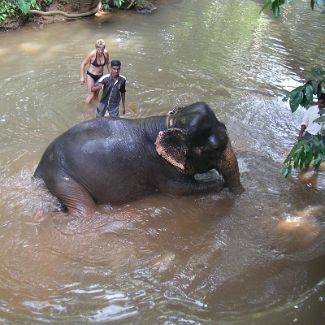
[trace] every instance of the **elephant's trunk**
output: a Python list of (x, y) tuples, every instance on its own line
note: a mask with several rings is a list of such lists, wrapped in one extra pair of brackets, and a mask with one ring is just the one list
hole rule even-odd
[(241, 194), (244, 190), (244, 189), (240, 181), (240, 176), (238, 162), (231, 145), (229, 141), (226, 148), (226, 149), (223, 153), (222, 157), (217, 161), (217, 169), (219, 173), (223, 176), (225, 183), (226, 187), (228, 187), (231, 192), (235, 194)]

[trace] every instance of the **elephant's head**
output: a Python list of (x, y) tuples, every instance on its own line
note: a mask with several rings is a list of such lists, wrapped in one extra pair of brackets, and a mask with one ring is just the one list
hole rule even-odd
[(163, 131), (159, 132), (156, 142), (156, 149), (159, 154), (180, 171), (185, 174), (192, 175), (196, 173), (203, 173), (215, 168), (222, 174), (228, 187), (235, 192), (240, 192), (242, 188), (240, 182), (237, 160), (232, 150), (225, 125), (218, 120), (209, 106), (205, 103), (199, 102), (185, 107), (177, 108), (167, 114), (167, 129)]

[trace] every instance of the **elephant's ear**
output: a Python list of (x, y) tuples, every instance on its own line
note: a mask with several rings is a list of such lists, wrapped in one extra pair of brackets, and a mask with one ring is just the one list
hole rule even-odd
[(160, 131), (158, 135), (155, 143), (158, 154), (168, 161), (171, 164), (180, 170), (180, 171), (185, 172), (185, 166), (188, 149), (185, 141), (186, 137), (184, 133), (181, 129), (171, 128), (164, 131)]

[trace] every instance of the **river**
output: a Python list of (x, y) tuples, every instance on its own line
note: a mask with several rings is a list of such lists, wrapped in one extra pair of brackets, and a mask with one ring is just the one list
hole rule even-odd
[[(252, 325), (325, 324), (325, 308), (325, 172), (320, 172), (316, 183), (300, 182), (296, 173), (285, 179), (280, 174), (281, 164), (295, 142), (303, 111), (292, 114), (287, 103), (282, 101), (285, 91), (302, 84), (315, 66), (325, 67), (324, 14), (309, 8), (308, 1), (296, 1), (284, 6), (280, 18), (275, 19), (269, 11), (259, 15), (261, 1), (242, 0), (228, 1), (204, 0), (159, 0), (155, 14), (144, 16), (128, 11), (50, 25), (43, 28), (26, 27), (18, 31), (0, 34), (0, 248), (0, 324), (193, 324)], [(79, 220), (54, 211), (57, 202), (43, 187), (31, 183), (31, 177), (47, 145), (57, 136), (78, 122), (94, 117), (96, 106), (83, 104), (87, 88), (79, 83), (79, 66), (84, 56), (92, 50), (97, 38), (105, 39), (111, 58), (122, 60), (121, 74), (127, 77), (127, 118), (133, 118), (164, 114), (172, 108), (204, 100), (212, 107), (218, 118), (226, 124), (239, 164), (244, 193), (236, 198), (226, 190), (217, 194), (177, 198), (157, 194), (125, 205), (100, 207), (96, 220)], [(39, 209), (45, 212), (45, 218), (37, 218)]]

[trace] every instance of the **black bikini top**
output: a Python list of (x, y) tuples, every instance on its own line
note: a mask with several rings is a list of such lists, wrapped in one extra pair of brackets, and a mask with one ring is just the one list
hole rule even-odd
[(107, 59), (103, 53), (104, 59), (105, 59), (103, 64), (98, 63), (97, 58), (97, 53), (96, 51), (96, 56), (94, 61), (90, 63), (94, 66), (97, 67), (102, 67), (106, 65)]

